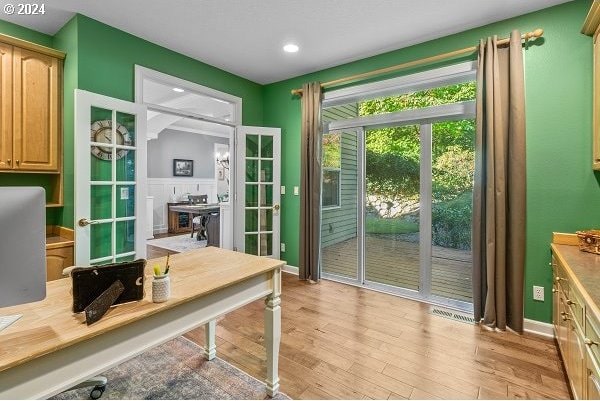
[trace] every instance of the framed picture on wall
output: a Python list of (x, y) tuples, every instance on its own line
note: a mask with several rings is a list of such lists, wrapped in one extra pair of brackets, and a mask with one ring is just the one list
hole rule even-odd
[(193, 160), (179, 159), (173, 159), (173, 176), (193, 177)]

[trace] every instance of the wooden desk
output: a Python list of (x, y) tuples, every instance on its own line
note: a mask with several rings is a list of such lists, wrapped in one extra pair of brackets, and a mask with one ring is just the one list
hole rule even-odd
[(171, 256), (171, 299), (165, 303), (155, 304), (151, 302), (151, 269), (155, 263), (165, 264), (165, 257), (148, 261), (145, 284), (146, 296), (142, 301), (117, 306), (112, 308), (102, 320), (88, 327), (82, 315), (71, 313), (72, 299), (70, 294), (71, 280), (63, 279), (47, 283), (47, 297), (44, 301), (8, 308), (0, 308), (0, 314), (24, 314), (21, 319), (0, 333), (0, 399), (48, 398), (143, 352), (204, 324), (206, 333), (205, 358), (212, 359), (215, 355), (215, 319), (257, 299), (266, 298), (265, 317), (265, 341), (267, 365), (266, 390), (270, 396), (277, 394), (279, 386), (278, 371), (278, 358), (281, 333), (281, 317), (280, 302), (282, 261), (252, 256), (218, 248), (205, 248)]

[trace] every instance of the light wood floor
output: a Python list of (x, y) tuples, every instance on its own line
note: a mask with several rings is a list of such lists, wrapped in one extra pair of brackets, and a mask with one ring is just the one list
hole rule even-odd
[[(418, 290), (419, 286), (420, 257), (418, 243), (397, 240), (380, 236), (367, 236), (365, 261), (366, 265), (366, 280), (414, 290)], [(472, 265), (471, 252), (462, 250), (433, 246), (432, 250), (431, 271), (432, 276), (431, 283), (432, 294), (466, 302), (472, 302)], [(353, 238), (324, 248), (322, 252), (322, 260), (323, 272), (341, 275), (347, 277), (356, 278), (357, 260), (357, 239)]]
[[(294, 399), (507, 399), (536, 399), (569, 398), (563, 370), (553, 341), (529, 335), (520, 336), (512, 333), (489, 332), (478, 327), (430, 315), (425, 304), (325, 280), (316, 285), (300, 282), (294, 275), (284, 274), (282, 298), (282, 338), (280, 350), (280, 370), (281, 390)], [(217, 326), (217, 355), (258, 379), (265, 377), (265, 354), (263, 334), (263, 301), (256, 301), (220, 319)], [(199, 344), (203, 345), (203, 329), (197, 329), (185, 335)], [(155, 249), (157, 257), (161, 249)]]

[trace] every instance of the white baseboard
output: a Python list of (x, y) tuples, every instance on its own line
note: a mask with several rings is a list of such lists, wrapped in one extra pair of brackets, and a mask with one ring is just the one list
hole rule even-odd
[(295, 266), (287, 265), (287, 264), (283, 267), (282, 271), (286, 273), (295, 275), (299, 275), (299, 268)]
[(524, 331), (528, 333), (534, 334), (549, 338), (554, 338), (554, 332), (552, 324), (538, 321), (529, 319), (524, 319)]

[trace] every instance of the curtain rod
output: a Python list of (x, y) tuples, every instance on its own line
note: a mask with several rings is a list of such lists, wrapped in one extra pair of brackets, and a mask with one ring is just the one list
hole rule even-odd
[[(321, 84), (321, 88), (323, 88), (366, 79), (379, 75), (387, 74), (408, 68), (437, 62), (442, 60), (452, 58), (467, 53), (475, 52), (478, 48), (478, 46), (472, 46), (461, 49), (404, 63), (371, 71), (350, 76), (322, 83)], [(524, 34), (520, 37), (526, 41), (530, 39), (538, 38), (543, 36), (543, 29), (539, 28)], [(508, 44), (511, 38), (506, 38), (498, 40), (498, 45)], [(302, 95), (302, 89), (295, 89), (291, 90), (291, 95)]]

